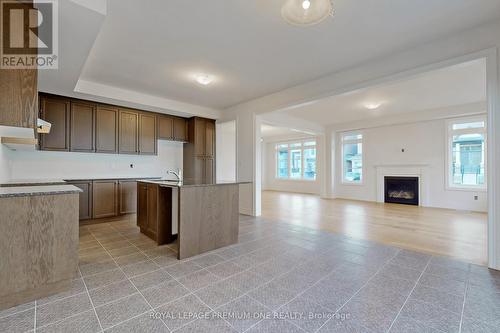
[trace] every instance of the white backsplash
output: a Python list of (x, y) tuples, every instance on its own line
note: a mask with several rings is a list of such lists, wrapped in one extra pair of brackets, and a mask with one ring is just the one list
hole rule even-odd
[(159, 140), (158, 147), (158, 156), (142, 156), (118, 154), (78, 153), (39, 151), (31, 152), (11, 151), (7, 152), (11, 180), (35, 179), (108, 178), (160, 176), (166, 176), (166, 170), (182, 168), (183, 162), (183, 144), (181, 143)]

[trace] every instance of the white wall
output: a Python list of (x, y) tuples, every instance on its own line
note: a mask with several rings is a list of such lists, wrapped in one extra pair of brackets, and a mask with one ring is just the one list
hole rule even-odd
[[(7, 146), (0, 144), (0, 182), (4, 182), (10, 180), (11, 176), (11, 162), (10, 164), (11, 157), (14, 152), (10, 150)], [(0, 126), (0, 137), (30, 138), (33, 139), (34, 137), (34, 130), (29, 128), (14, 127), (8, 126)]]
[[(465, 191), (446, 189), (446, 157), (447, 145), (446, 141), (447, 133), (445, 119), (415, 122), (414, 123), (363, 129), (363, 150), (364, 180), (362, 185), (352, 185), (342, 184), (342, 161), (341, 154), (340, 133), (336, 134), (335, 156), (335, 180), (334, 196), (338, 198), (372, 201), (377, 201), (377, 184), (376, 165), (425, 165), (428, 173), (427, 194), (426, 201), (430, 207), (435, 207), (487, 212), (487, 193), (483, 191)], [(475, 195), (479, 197), (477, 201), (473, 200)]]
[(230, 121), (222, 123), (216, 122), (216, 177), (217, 181), (236, 181), (236, 121)]
[[(33, 152), (9, 151), (9, 157), (12, 179), (55, 179), (103, 177), (115, 178), (124, 177), (166, 176), (166, 170), (182, 168), (183, 164), (183, 144), (170, 141), (158, 140), (158, 156), (144, 156), (109, 154), (37, 151)], [(130, 168), (130, 164), (134, 164), (134, 168)]]
[[(314, 181), (292, 180), (276, 179), (276, 159), (275, 146), (277, 142), (289, 141), (282, 138), (280, 140), (266, 139), (262, 145), (262, 190), (269, 190), (289, 192), (306, 193), (319, 195), (321, 191), (320, 176), (321, 171), (320, 168), (320, 150), (317, 146), (317, 179)], [(317, 137), (310, 137), (314, 139), (318, 141)], [(306, 139), (303, 136), (300, 140)]]

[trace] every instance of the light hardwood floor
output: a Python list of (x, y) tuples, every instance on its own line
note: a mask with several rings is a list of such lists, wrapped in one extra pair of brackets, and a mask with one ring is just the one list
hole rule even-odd
[(325, 200), (313, 195), (266, 191), (262, 191), (262, 216), (273, 221), (281, 221), (289, 223), (343, 234), (356, 238), (371, 240), (407, 249), (454, 257), (478, 264), (487, 265), (487, 213), (464, 212), (452, 210), (401, 205), (338, 199)]

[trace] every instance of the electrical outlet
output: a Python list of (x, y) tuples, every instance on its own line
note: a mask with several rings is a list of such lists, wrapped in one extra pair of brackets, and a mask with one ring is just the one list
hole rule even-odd
[(478, 199), (478, 195), (474, 195), (474, 200), (477, 201)]

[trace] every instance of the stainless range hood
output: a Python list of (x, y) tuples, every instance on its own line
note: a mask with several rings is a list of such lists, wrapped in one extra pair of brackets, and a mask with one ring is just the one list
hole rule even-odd
[(50, 123), (39, 118), (37, 120), (37, 133), (42, 134), (46, 134), (50, 133), (51, 127), (51, 123)]
[(38, 147), (38, 143), (37, 134), (46, 134), (50, 133), (51, 128), (51, 124), (41, 119), (37, 119), (36, 129), (29, 128), (9, 127), (2, 127), (0, 135), (1, 136), (0, 143), (12, 150), (17, 151), (35, 151)]

